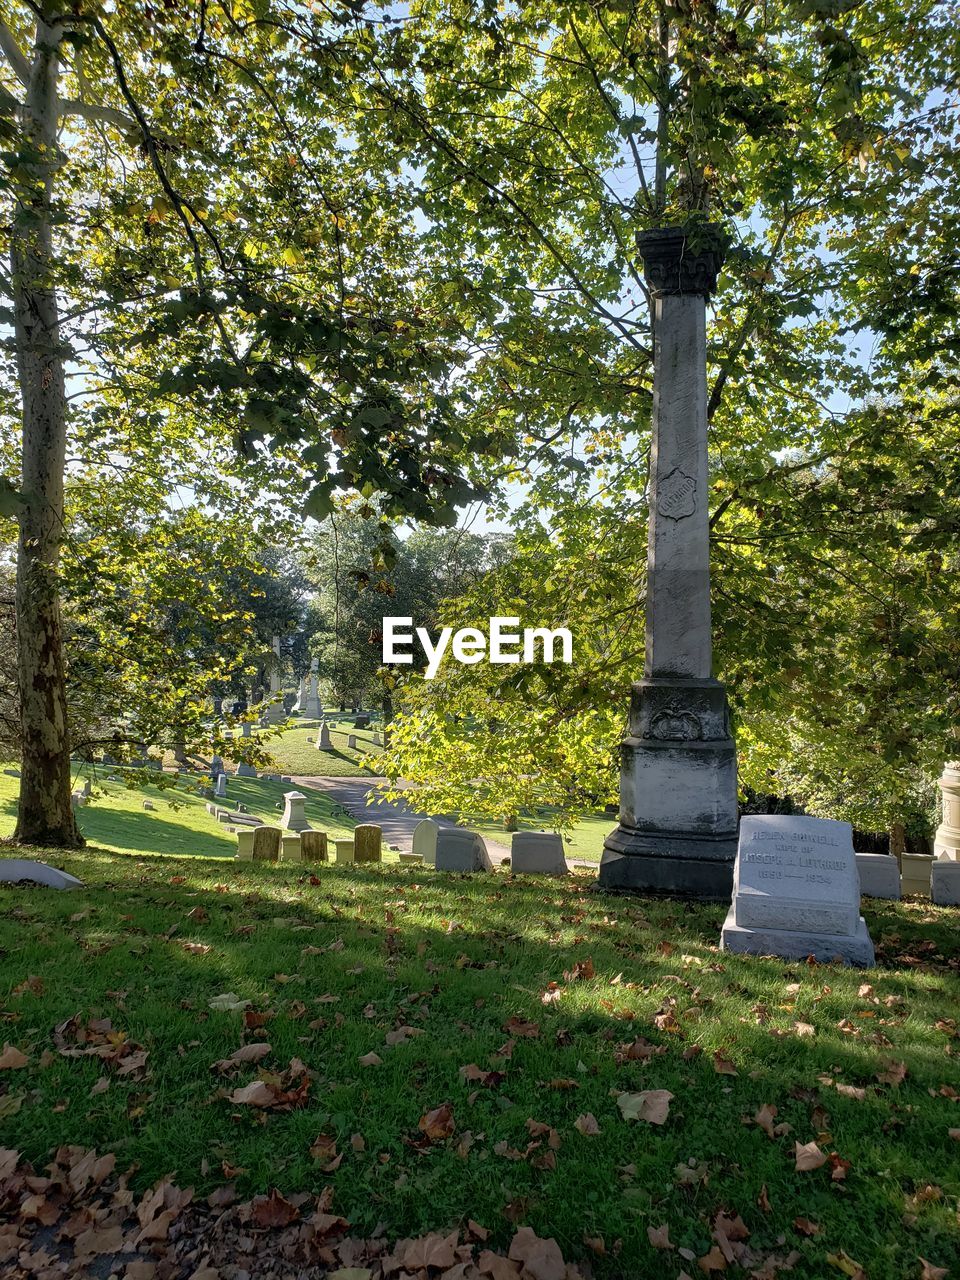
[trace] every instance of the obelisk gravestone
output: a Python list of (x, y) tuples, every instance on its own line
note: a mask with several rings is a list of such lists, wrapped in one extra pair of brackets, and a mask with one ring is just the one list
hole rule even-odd
[(643, 678), (633, 686), (628, 736), (622, 744), (620, 825), (607, 839), (598, 877), (601, 888), (675, 893), (710, 899), (729, 899), (737, 844), (736, 758), (724, 687), (713, 678), (710, 599), (706, 350), (706, 303), (723, 260), (716, 229), (700, 226), (696, 237), (677, 228), (648, 232), (639, 241), (654, 308), (654, 381), (649, 509), (645, 668)]

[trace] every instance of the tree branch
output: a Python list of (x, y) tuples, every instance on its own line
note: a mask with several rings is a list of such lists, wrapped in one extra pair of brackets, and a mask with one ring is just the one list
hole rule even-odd
[(0, 49), (17, 78), (24, 86), (28, 85), (30, 74), (29, 61), (22, 51), (12, 32), (4, 19), (0, 16)]
[(78, 116), (92, 123), (103, 123), (112, 125), (128, 133), (140, 133), (137, 122), (130, 116), (116, 108), (88, 103), (75, 99), (60, 99), (59, 104), (60, 116)]

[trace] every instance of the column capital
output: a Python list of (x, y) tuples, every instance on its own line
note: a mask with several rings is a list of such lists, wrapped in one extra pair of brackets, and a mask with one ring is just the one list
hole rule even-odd
[(638, 248), (644, 263), (645, 280), (655, 296), (700, 295), (705, 297), (715, 290), (718, 275), (724, 259), (725, 236), (721, 227), (715, 224), (704, 224), (688, 228), (680, 227), (661, 228), (638, 233)]

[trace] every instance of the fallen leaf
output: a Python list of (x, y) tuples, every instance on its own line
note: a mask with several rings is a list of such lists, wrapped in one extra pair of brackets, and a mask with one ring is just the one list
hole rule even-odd
[(664, 1224), (656, 1228), (648, 1226), (647, 1231), (648, 1239), (651, 1246), (658, 1249), (671, 1250), (676, 1247), (669, 1241), (669, 1229), (668, 1224)]
[(250, 1000), (243, 1000), (232, 992), (225, 992), (211, 999), (208, 1003), (208, 1007), (213, 1010), (220, 1011), (226, 1011), (245, 1010), (250, 1004)]
[(905, 1063), (891, 1060), (885, 1064), (885, 1071), (876, 1074), (876, 1079), (881, 1083), (885, 1083), (894, 1086), (899, 1086), (903, 1081), (907, 1074), (907, 1068)]
[(503, 1028), (512, 1038), (538, 1038), (540, 1034), (539, 1024), (527, 1021), (516, 1016), (512, 1016), (503, 1024)]
[(28, 1065), (29, 1058), (17, 1048), (5, 1042), (3, 1050), (0, 1054), (0, 1069), (21, 1069)]
[(922, 1268), (920, 1280), (946, 1280), (949, 1274), (949, 1269), (939, 1267), (920, 1256), (918, 1260), (921, 1264)]
[(574, 1127), (584, 1136), (597, 1136), (600, 1132), (600, 1128), (595, 1116), (591, 1113), (586, 1113), (578, 1116), (574, 1123)]
[(424, 1114), (418, 1122), (418, 1128), (430, 1142), (439, 1141), (451, 1136), (454, 1132), (455, 1124), (453, 1110), (451, 1104), (445, 1103), (438, 1107)]
[(275, 1187), (268, 1195), (255, 1196), (251, 1203), (251, 1219), (255, 1226), (262, 1228), (283, 1228), (300, 1217), (299, 1209), (287, 1200)]
[(210, 1070), (216, 1070), (221, 1072), (228, 1071), (234, 1067), (244, 1064), (259, 1062), (271, 1052), (271, 1044), (263, 1042), (243, 1045), (228, 1057), (213, 1063)]
[(625, 1120), (643, 1120), (651, 1124), (662, 1125), (668, 1117), (669, 1105), (674, 1095), (666, 1090), (653, 1090), (634, 1093), (622, 1093), (617, 1099), (617, 1104)]
[(718, 1074), (733, 1076), (737, 1076), (738, 1073), (734, 1064), (731, 1060), (725, 1057), (722, 1052), (718, 1050), (713, 1055), (713, 1063), (714, 1071)]
[(827, 1163), (828, 1156), (821, 1151), (816, 1142), (805, 1144), (795, 1142), (795, 1171), (811, 1171), (821, 1167)]
[(565, 1280), (566, 1268), (559, 1246), (554, 1238), (540, 1239), (530, 1227), (521, 1227), (515, 1235), (508, 1251), (508, 1258), (522, 1264), (525, 1275), (529, 1275), (530, 1280)]
[(853, 1280), (867, 1280), (867, 1276), (861, 1265), (853, 1259), (841, 1249), (838, 1254), (831, 1253), (826, 1255), (826, 1260), (829, 1264), (842, 1272)]
[(373, 1066), (382, 1065), (383, 1060), (375, 1052), (371, 1051), (371, 1052), (360, 1057), (359, 1060), (360, 1065), (365, 1066)]
[(804, 1217), (799, 1216), (794, 1219), (793, 1225), (796, 1230), (802, 1234), (808, 1236), (816, 1235), (820, 1229), (819, 1225)]
[(778, 1109), (775, 1105), (769, 1104), (763, 1104), (758, 1110), (753, 1118), (755, 1123), (772, 1139), (775, 1137), (774, 1120), (778, 1113)]

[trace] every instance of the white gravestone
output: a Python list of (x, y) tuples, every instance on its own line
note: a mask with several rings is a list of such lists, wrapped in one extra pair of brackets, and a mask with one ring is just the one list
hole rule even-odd
[(511, 871), (515, 874), (533, 874), (564, 875), (569, 872), (564, 854), (562, 837), (557, 833), (537, 832), (518, 832), (513, 834), (511, 846)]
[(310, 824), (305, 814), (304, 807), (306, 798), (304, 794), (297, 791), (292, 791), (284, 794), (285, 803), (281, 820), (281, 827), (294, 832), (310, 829)]
[(218, 798), (225, 798), (227, 793), (227, 779), (225, 773), (218, 773), (215, 778), (214, 795)]
[(901, 900), (901, 885), (900, 870), (896, 858), (888, 854), (856, 853), (856, 860), (862, 895), (884, 899)]
[(436, 862), (436, 855), (438, 835), (440, 828), (439, 824), (431, 818), (425, 818), (418, 823), (414, 830), (412, 841), (412, 853), (421, 857), (425, 865), (434, 866)]
[(348, 741), (347, 745), (349, 750), (357, 750), (357, 739), (355, 735), (351, 734), (352, 735), (348, 735)]
[(236, 856), (238, 860), (249, 861), (253, 861), (253, 850), (255, 835), (255, 830), (250, 828), (236, 831), (238, 846)]
[(438, 833), (435, 860), (436, 869), (464, 873), (479, 871), (492, 871), (492, 865), (483, 839), (479, 834), (456, 828), (441, 828)]
[(320, 725), (320, 730), (316, 745), (318, 750), (332, 750), (332, 742), (329, 727), (326, 721), (322, 721)]
[(810, 955), (823, 963), (838, 958), (857, 967), (874, 965), (874, 949), (859, 910), (860, 887), (850, 824), (807, 817), (766, 815), (744, 817), (741, 822), (732, 903), (723, 927), (721, 946), (725, 951), (799, 959)]
[(932, 862), (931, 873), (931, 899), (935, 904), (943, 906), (960, 906), (960, 862), (942, 856)]
[(9, 883), (31, 882), (62, 890), (82, 888), (84, 883), (68, 873), (38, 861), (26, 859), (0, 859), (0, 882)]

